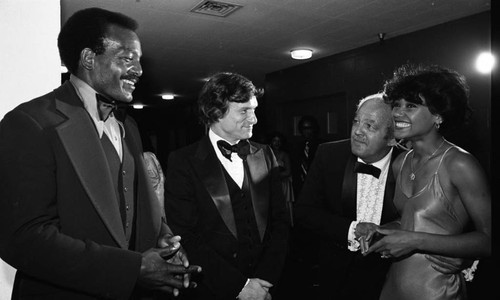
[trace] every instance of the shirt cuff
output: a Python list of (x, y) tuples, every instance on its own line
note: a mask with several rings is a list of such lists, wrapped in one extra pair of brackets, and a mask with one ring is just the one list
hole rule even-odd
[(350, 227), (349, 226), (348, 237), (348, 249), (351, 251), (355, 252), (359, 250), (360, 248), (360, 243), (356, 240), (354, 232), (356, 227), (359, 222), (357, 221), (352, 221)]

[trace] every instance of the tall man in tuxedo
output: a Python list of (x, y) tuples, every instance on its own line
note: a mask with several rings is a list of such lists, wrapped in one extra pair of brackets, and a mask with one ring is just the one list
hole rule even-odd
[(231, 299), (270, 299), (272, 288), (280, 277), (286, 254), (289, 225), (277, 162), (269, 146), (258, 144), (248, 140), (252, 135), (253, 126), (257, 123), (256, 111), (258, 91), (248, 79), (238, 74), (230, 73), (220, 73), (213, 76), (203, 87), (198, 100), (200, 119), (208, 128), (208, 134), (195, 143), (170, 154), (166, 173), (165, 200), (167, 220), (174, 231), (182, 236), (184, 246), (190, 256), (190, 261), (202, 267), (203, 273), (197, 288), (190, 291), (192, 299)]
[(161, 215), (160, 207), (147, 176), (142, 157), (142, 146), (137, 126), (133, 120), (114, 110), (115, 104), (132, 102), (132, 93), (142, 73), (139, 61), (142, 54), (140, 41), (136, 33), (137, 23), (125, 15), (97, 8), (91, 8), (76, 12), (63, 26), (57, 40), (62, 60), (71, 72), (70, 79), (54, 91), (19, 106), (7, 114), (0, 124), (0, 256), (17, 270), (12, 299), (137, 299), (151, 296), (151, 290), (160, 290), (177, 295), (180, 288), (189, 286), (189, 273), (200, 270), (195, 266), (190, 266), (186, 256), (180, 249), (179, 236), (174, 237)]

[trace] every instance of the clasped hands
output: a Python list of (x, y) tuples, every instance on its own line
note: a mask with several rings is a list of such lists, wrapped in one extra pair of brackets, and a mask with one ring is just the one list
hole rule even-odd
[(179, 289), (192, 287), (196, 287), (196, 283), (189, 280), (192, 273), (201, 273), (201, 266), (190, 265), (186, 254), (180, 243), (181, 237), (168, 234), (160, 238), (158, 242), (158, 248), (152, 248), (142, 253), (142, 259), (138, 284), (149, 289), (158, 290), (173, 294), (176, 297), (179, 293)]
[(241, 291), (237, 297), (237, 299), (242, 300), (271, 300), (272, 298), (269, 290), (273, 285), (267, 281), (257, 278), (252, 278), (248, 280), (248, 281)]
[[(383, 226), (379, 226), (373, 223), (359, 222), (355, 229), (355, 235), (362, 246), (362, 254), (365, 256), (371, 253), (380, 253), (382, 258), (389, 258), (393, 257), (397, 258), (411, 254), (417, 250), (418, 246), (418, 232), (409, 231), (397, 229), (399, 223), (390, 223)], [(426, 259), (432, 262), (432, 267), (439, 272), (445, 274), (454, 274), (458, 273), (472, 265), (473, 261), (460, 258), (449, 257), (432, 254), (425, 254)], [(366, 242), (365, 246), (370, 245), (364, 249), (363, 242)]]

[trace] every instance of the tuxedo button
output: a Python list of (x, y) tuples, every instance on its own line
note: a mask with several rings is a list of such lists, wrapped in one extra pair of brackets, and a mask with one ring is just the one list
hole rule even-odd
[(122, 172), (122, 175), (126, 175), (126, 171), (124, 169)]
[(237, 258), (237, 253), (233, 253), (232, 257), (233, 255), (233, 258)]
[(124, 192), (127, 192), (128, 190), (128, 188), (126, 187), (124, 187)]

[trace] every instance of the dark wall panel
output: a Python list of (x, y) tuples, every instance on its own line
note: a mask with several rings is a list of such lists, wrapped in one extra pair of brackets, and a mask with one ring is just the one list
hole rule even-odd
[[(332, 140), (348, 137), (349, 130), (329, 136), (326, 119), (333, 113), (338, 116), (339, 128), (350, 128), (350, 123), (357, 101), (365, 96), (381, 91), (384, 80), (389, 79), (395, 68), (406, 62), (416, 63), (439, 64), (456, 70), (465, 75), (471, 88), (470, 101), (475, 112), (469, 131), (458, 137), (453, 137), (454, 141), (474, 154), (489, 173), (490, 163), (491, 135), (491, 76), (477, 73), (474, 67), (475, 60), (480, 51), (491, 50), (491, 24), (490, 11), (408, 34), (392, 38), (389, 33), (383, 42), (379, 42), (332, 56), (315, 60), (287, 69), (271, 73), (266, 75), (265, 95), (267, 127), (267, 131), (278, 130), (290, 137), (291, 142), (297, 139), (294, 134), (293, 122), (302, 114), (313, 113), (320, 122), (322, 138)], [(325, 99), (343, 102), (339, 104), (325, 103)], [(341, 97), (332, 97), (332, 95), (344, 95)]]

